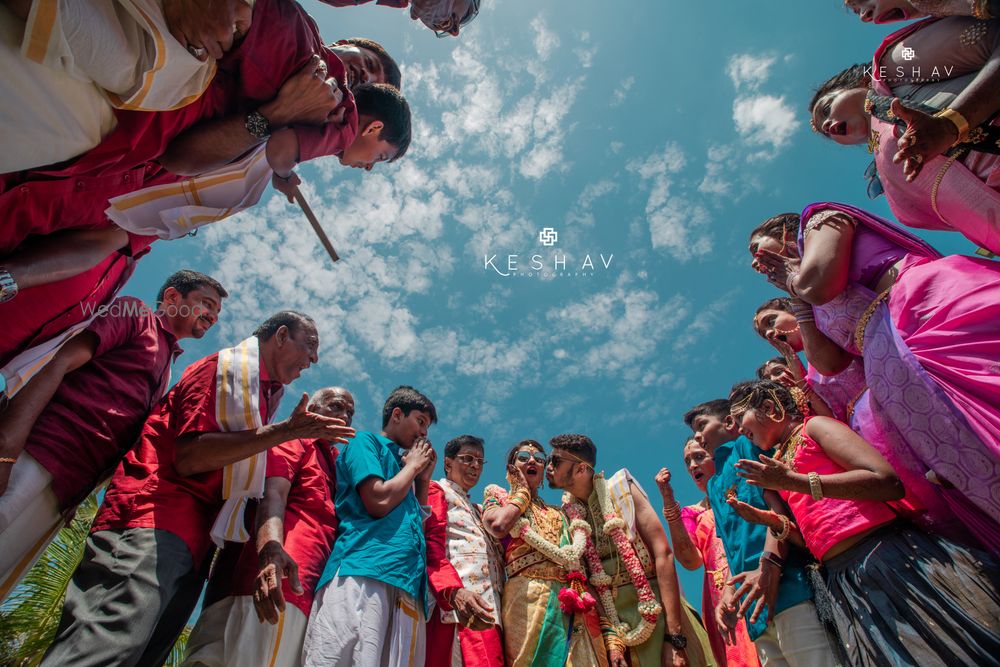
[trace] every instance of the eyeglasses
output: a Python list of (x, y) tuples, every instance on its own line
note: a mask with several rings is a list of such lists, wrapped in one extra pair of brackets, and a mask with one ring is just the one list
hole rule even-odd
[(526, 463), (533, 458), (536, 462), (542, 465), (546, 464), (547, 460), (546, 456), (540, 452), (532, 452), (520, 451), (516, 453), (515, 458), (518, 462)]
[(481, 0), (471, 0), (465, 15), (456, 23), (454, 13), (445, 21), (435, 26), (435, 33), (438, 38), (442, 38), (452, 34), (455, 29), (466, 25), (472, 21), (478, 14)]
[(486, 461), (485, 459), (480, 457), (476, 457), (472, 455), (465, 454), (463, 455), (456, 455), (455, 459), (466, 465), (470, 466), (475, 465), (482, 467), (485, 465)]
[(548, 462), (555, 468), (559, 466), (562, 462), (567, 461), (578, 463), (582, 463), (593, 469), (593, 466), (587, 462), (577, 457), (567, 454), (561, 455), (553, 454), (548, 458)]

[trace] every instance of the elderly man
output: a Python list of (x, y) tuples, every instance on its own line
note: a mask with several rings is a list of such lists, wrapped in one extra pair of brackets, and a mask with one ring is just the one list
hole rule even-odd
[(201, 339), (216, 322), (227, 290), (209, 275), (183, 269), (169, 276), (157, 294), (155, 310), (133, 297), (120, 297), (54, 354), (52, 361), (27, 382), (0, 417), (0, 601), (13, 588), (64, 524), (64, 518), (112, 472), (126, 452), (134, 445), (146, 419), (169, 387), (171, 365), (182, 351), (177, 342), (186, 338)]
[[(243, 544), (229, 542), (218, 558), (205, 596), (204, 609), (188, 641), (185, 667), (295, 667), (300, 664), (305, 630), (316, 584), (334, 543), (337, 525), (334, 504), (336, 483), (334, 463), (339, 452), (334, 443), (320, 439), (292, 440), (269, 450), (264, 495), (256, 511), (256, 539)], [(308, 407), (309, 412), (343, 420), (350, 427), (354, 413), (354, 398), (348, 390), (340, 387), (329, 387), (314, 392)]]
[(146, 422), (137, 447), (125, 457), (112, 479), (86, 545), (85, 554), (70, 583), (56, 637), (40, 664), (48, 666), (162, 665), (198, 601), (213, 542), (247, 541), (243, 514), (248, 500), (263, 494), (267, 449), (296, 438), (320, 438), (341, 443), (354, 432), (340, 420), (306, 411), (306, 394), (287, 420), (271, 424), (284, 388), (317, 360), (319, 339), (313, 319), (294, 311), (281, 311), (264, 322), (248, 339), (192, 364)]
[(432, 612), (427, 629), (427, 665), (463, 667), (504, 667), (499, 607), (502, 587), (503, 559), (496, 544), (483, 527), (480, 507), (471, 500), (469, 492), (479, 481), (485, 461), (483, 439), (470, 435), (462, 435), (447, 442), (444, 452), (445, 477), (429, 485), (428, 500), (432, 514), (425, 524), (428, 578), (438, 609)]
[[(458, 36), (461, 28), (471, 22), (476, 16), (479, 10), (480, 0), (377, 0), (377, 4), (397, 8), (410, 8), (410, 15), (413, 20), (418, 20), (439, 37), (447, 35)], [(326, 4), (337, 7), (350, 6), (368, 2), (372, 0), (319, 0)]]

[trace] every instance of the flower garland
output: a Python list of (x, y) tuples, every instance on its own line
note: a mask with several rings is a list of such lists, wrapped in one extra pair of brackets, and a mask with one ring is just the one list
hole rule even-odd
[[(609, 500), (607, 484), (602, 475), (595, 475), (594, 482), (600, 509), (604, 519), (603, 533), (611, 538), (637, 592), (639, 602), (638, 610), (642, 619), (636, 629), (620, 620), (611, 590), (613, 579), (605, 570), (594, 541), (588, 537), (584, 553), (591, 574), (590, 582), (597, 590), (612, 627), (624, 644), (629, 647), (644, 644), (652, 635), (663, 608), (656, 599), (634, 547), (627, 534), (626, 525)], [(583, 520), (583, 507), (578, 501), (564, 502), (564, 508), (574, 522)]]
[[(567, 570), (567, 580), (570, 584), (559, 591), (558, 598), (562, 612), (569, 614), (591, 611), (596, 605), (596, 600), (584, 588), (586, 578), (582, 571), (581, 559), (591, 534), (591, 528), (588, 522), (580, 518), (572, 519), (569, 528), (572, 538), (571, 544), (561, 547), (554, 544), (538, 533), (527, 518), (521, 516), (515, 523), (509, 534), (512, 538), (519, 538), (551, 561)], [(502, 489), (497, 488), (492, 492), (499, 497), (501, 504), (505, 502), (507, 495)]]

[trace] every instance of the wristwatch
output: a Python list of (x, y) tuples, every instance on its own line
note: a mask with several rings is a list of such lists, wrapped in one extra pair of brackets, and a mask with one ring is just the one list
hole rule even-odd
[(254, 137), (261, 140), (267, 139), (270, 135), (270, 124), (267, 118), (258, 110), (253, 110), (246, 115), (245, 126), (248, 132)]
[(675, 649), (685, 649), (688, 643), (687, 639), (684, 634), (665, 634), (664, 637)]
[(0, 267), (0, 303), (9, 301), (17, 295), (19, 290), (16, 281), (7, 269)]

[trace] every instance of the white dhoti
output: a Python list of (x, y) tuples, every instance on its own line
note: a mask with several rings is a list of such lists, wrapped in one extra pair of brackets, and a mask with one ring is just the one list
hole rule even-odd
[(81, 81), (62, 71), (58, 71), (28, 59), (20, 53), (25, 24), (0, 3), (0, 87), (0, 143), (3, 147), (0, 157), (0, 173), (22, 170), (67, 160), (96, 146), (117, 125), (111, 104), (92, 82)]
[(336, 576), (317, 593), (311, 612), (303, 649), (302, 660), (303, 667), (423, 667), (426, 648), (425, 620), (422, 608), (411, 596), (393, 586), (366, 577)]
[(0, 498), (0, 601), (4, 600), (10, 592), (31, 568), (64, 524), (57, 500), (51, 488), (52, 478), (48, 471), (26, 452), (22, 452), (12, 469), (7, 491)]
[(258, 621), (251, 596), (231, 596), (218, 601), (203, 610), (189, 637), (183, 667), (296, 667), (300, 666), (307, 621), (305, 614), (296, 606), (287, 604), (276, 625)]

